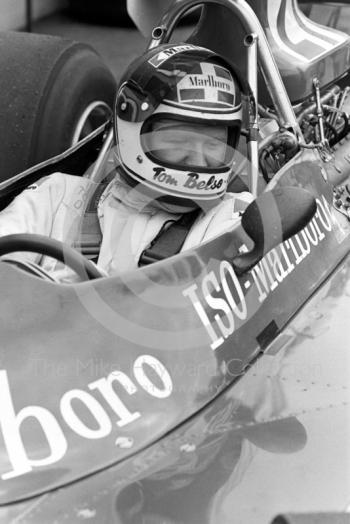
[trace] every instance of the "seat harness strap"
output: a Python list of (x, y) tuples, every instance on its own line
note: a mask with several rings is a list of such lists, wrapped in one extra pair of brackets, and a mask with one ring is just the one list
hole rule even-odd
[(166, 221), (159, 232), (150, 244), (141, 254), (138, 265), (140, 267), (159, 261), (179, 253), (191, 228), (199, 214), (200, 209), (196, 209), (186, 213), (179, 219), (175, 221), (171, 220)]
[[(140, 267), (159, 261), (179, 253), (191, 228), (199, 214), (200, 209), (196, 209), (182, 215), (178, 220), (169, 220), (165, 222), (159, 232), (146, 249), (141, 254), (138, 265)], [(112, 177), (107, 177), (96, 189), (85, 212), (83, 220), (81, 236), (80, 240), (74, 243), (73, 247), (77, 249), (90, 260), (97, 261), (100, 249), (102, 238), (102, 234), (97, 213), (97, 206), (101, 196), (110, 181)]]
[(81, 233), (80, 238), (74, 242), (73, 247), (78, 250), (89, 259), (96, 262), (100, 251), (102, 236), (97, 210), (98, 204), (101, 197), (108, 184), (110, 183), (114, 176), (114, 172), (105, 178), (96, 188), (90, 198), (83, 217)]

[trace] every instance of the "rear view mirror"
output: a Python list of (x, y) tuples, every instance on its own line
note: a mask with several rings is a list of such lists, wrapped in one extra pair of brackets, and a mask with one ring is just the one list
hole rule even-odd
[(316, 213), (317, 207), (315, 199), (311, 193), (304, 189), (299, 187), (279, 187), (269, 191), (267, 191), (258, 196), (247, 208), (242, 217), (242, 226), (244, 230), (254, 242), (254, 248), (249, 252), (236, 256), (233, 260), (233, 264), (236, 274), (241, 274), (249, 270), (260, 261), (265, 254), (282, 242), (296, 234), (305, 227)]

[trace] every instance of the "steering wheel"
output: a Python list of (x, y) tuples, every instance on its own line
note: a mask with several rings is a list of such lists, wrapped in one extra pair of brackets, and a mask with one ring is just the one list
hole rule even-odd
[(55, 239), (41, 235), (25, 233), (26, 234), (13, 234), (0, 237), (0, 256), (19, 251), (32, 252), (51, 257), (63, 263), (75, 271), (83, 281), (96, 279), (104, 276), (92, 262), (87, 259), (79, 252), (67, 245)]

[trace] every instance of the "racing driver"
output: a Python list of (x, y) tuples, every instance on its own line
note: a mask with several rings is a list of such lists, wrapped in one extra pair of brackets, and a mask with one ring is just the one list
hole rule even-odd
[[(114, 125), (115, 145), (112, 150), (115, 159), (112, 174), (101, 190), (91, 192), (91, 183), (88, 178), (60, 173), (55, 173), (41, 179), (18, 195), (8, 207), (0, 213), (0, 236), (17, 233), (35, 233), (52, 237), (73, 246), (78, 246), (77, 239), (87, 227), (86, 215), (87, 201), (92, 202), (95, 221), (91, 226), (90, 236), (97, 246), (95, 262), (105, 275), (115, 275), (137, 267), (152, 260), (152, 246), (176, 226), (182, 233), (175, 232), (157, 249), (165, 249), (164, 257), (169, 255), (174, 244), (178, 245), (177, 251), (191, 248), (233, 226), (252, 198), (249, 192), (229, 193), (226, 188), (233, 175), (233, 156), (239, 139), (242, 122), (242, 85), (232, 66), (211, 50), (189, 44), (175, 45), (165, 44), (149, 51), (131, 64), (122, 79), (116, 96)], [(68, 282), (75, 280), (73, 271), (51, 258), (31, 253), (16, 253), (10, 257), (40, 264), (43, 269), (59, 281)]]

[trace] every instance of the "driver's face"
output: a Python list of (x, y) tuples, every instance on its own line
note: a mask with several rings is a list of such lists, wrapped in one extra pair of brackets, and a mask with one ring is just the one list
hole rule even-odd
[(146, 143), (148, 148), (160, 161), (177, 165), (206, 167), (219, 167), (224, 164), (227, 149), (228, 131), (227, 126), (201, 125), (203, 124), (186, 123), (169, 119), (164, 119), (153, 124), (152, 131), (147, 134)]

